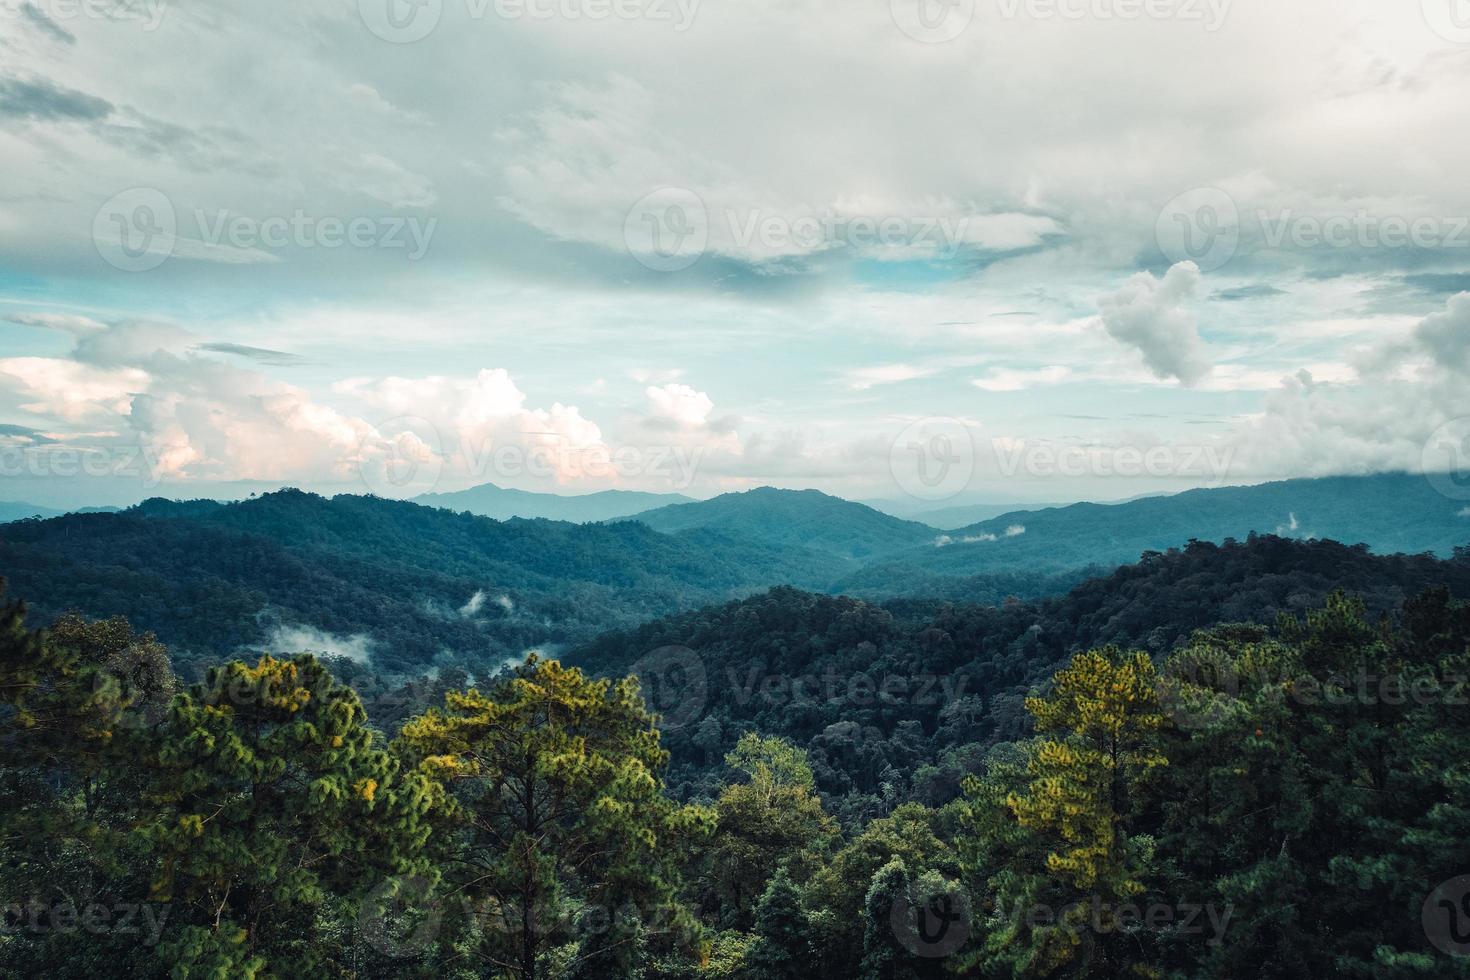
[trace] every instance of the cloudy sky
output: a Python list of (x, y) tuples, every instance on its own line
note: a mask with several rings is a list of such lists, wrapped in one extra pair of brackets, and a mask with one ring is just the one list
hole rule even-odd
[(1470, 182), (1464, 180), (1470, 95), (1470, 6), (1459, 0), (359, 0), (242, 3), (219, 0), (0, 0), (0, 498), (71, 505), (280, 485), (401, 495), (484, 482), (565, 492), (621, 487), (706, 494), (766, 484), (923, 502), (1115, 499), (1156, 489), (1458, 464), (1470, 423)]

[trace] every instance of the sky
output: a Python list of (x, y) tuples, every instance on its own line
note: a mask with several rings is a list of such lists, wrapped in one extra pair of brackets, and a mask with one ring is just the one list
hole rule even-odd
[(148, 496), (230, 495), (282, 485), (399, 497), (484, 483), (564, 493), (620, 488), (706, 495), (770, 484), (913, 505), (1094, 499), (1303, 476), (1464, 468), (1470, 455), (1470, 129), (1470, 4), (1462, 0), (369, 0), (240, 3), (211, 0), (0, 0), (0, 498), (61, 506), (129, 503)]

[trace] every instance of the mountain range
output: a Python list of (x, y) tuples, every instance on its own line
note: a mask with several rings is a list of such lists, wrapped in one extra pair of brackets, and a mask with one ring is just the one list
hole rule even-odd
[(782, 585), (878, 600), (902, 597), (986, 604), (1059, 595), (1098, 575), (1196, 540), (1220, 543), (1259, 534), (1298, 539), (1329, 538), (1384, 554), (1427, 552), (1449, 558), (1470, 539), (1470, 519), (1462, 502), (1443, 497), (1421, 476), (1391, 475), (1294, 481), (1011, 513), (947, 532), (815, 491), (757, 490), (659, 506), (629, 517), (579, 523), (541, 519), (496, 520), (457, 509), (350, 494), (329, 498), (290, 489), (235, 502), (151, 500), (116, 513), (75, 514), (13, 522), (0, 527), (0, 575), (45, 618), (72, 608), (95, 616), (126, 615), (140, 628), (153, 629), (184, 661), (208, 662), (248, 648), (305, 649), (342, 653), (389, 673), (412, 673), (445, 664), (485, 671), (532, 648), (556, 650), (602, 633)]
[(460, 491), (424, 494), (412, 499), (414, 503), (457, 511), (463, 511), (497, 520), (508, 520), (514, 518), (559, 520), (580, 523), (611, 520), (630, 516), (662, 506), (691, 502), (692, 498), (679, 494), (616, 490), (609, 490), (577, 495), (564, 495), (527, 491), (486, 483)]

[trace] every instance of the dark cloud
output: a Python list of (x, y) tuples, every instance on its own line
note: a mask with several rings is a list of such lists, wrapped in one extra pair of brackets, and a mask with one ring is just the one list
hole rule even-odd
[(230, 354), (247, 358), (266, 364), (284, 366), (304, 363), (305, 359), (290, 353), (225, 342), (211, 342), (199, 345), (196, 349), (216, 353)]
[(8, 441), (12, 440), (24, 442), (31, 446), (51, 444), (56, 441), (35, 428), (14, 424), (0, 423), (0, 441)]
[(0, 78), (0, 116), (46, 121), (64, 121), (73, 120), (91, 123), (103, 120), (111, 114), (114, 108), (108, 101), (79, 91), (60, 87), (45, 79), (27, 80), (12, 78)]
[(27, 2), (20, 6), (21, 14), (36, 28), (42, 33), (59, 42), (70, 45), (76, 42), (75, 36), (63, 28), (33, 3)]
[(1470, 290), (1470, 273), (1423, 273), (1403, 276), (1401, 281), (1405, 286), (1423, 292), (1438, 295), (1451, 295)]
[(1256, 284), (1219, 290), (1211, 294), (1211, 299), (1228, 302), (1285, 295), (1287, 291), (1265, 284)]
[(237, 130), (218, 126), (196, 129), (155, 118), (128, 106), (118, 106), (102, 98), (61, 86), (45, 78), (24, 79), (0, 77), (0, 118), (10, 117), (42, 122), (78, 122), (88, 127), (98, 138), (143, 157), (167, 157), (194, 171), (230, 168), (262, 177), (278, 170), (276, 163), (248, 152), (249, 139)]

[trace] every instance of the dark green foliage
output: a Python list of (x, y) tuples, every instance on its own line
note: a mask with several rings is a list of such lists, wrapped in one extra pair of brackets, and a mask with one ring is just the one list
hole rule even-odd
[[(192, 685), (176, 679), (162, 644), (123, 621), (61, 615), (47, 632), (30, 631), (19, 603), (0, 610), (0, 975), (80, 977), (490, 977), (657, 980), (937, 980), (941, 977), (1470, 978), (1470, 958), (1449, 955), (1463, 916), (1470, 808), (1470, 562), (1374, 554), (1332, 543), (1256, 538), (1154, 554), (1057, 599), (986, 606), (907, 598), (880, 604), (783, 588), (605, 636), (573, 654), (583, 669), (534, 656), (480, 686), (454, 664), (405, 685), (349, 658), (272, 657), (222, 663)], [(224, 568), (238, 555), (191, 555), (198, 542), (264, 541), (290, 592), (292, 567), (456, 576), (488, 546), (533, 549), (540, 533), (449, 514), (463, 541), (412, 506), (283, 494), (252, 507), (155, 503), (115, 518), (143, 538), (158, 527), (179, 567)], [(688, 646), (705, 673), (699, 704), (660, 729), (630, 671), (650, 649)], [(520, 569), (565, 559), (586, 584), (637, 589), (662, 546), (599, 572), (594, 556), (517, 556)], [(120, 547), (110, 576), (137, 584), (149, 575)], [(409, 719), (392, 742), (377, 731), (356, 688), (384, 719)], [(390, 562), (360, 538), (363, 520), (379, 521)], [(624, 524), (594, 532), (628, 536), (635, 553), (651, 530)], [(428, 533), (432, 558), (408, 552), (417, 533)], [(128, 539), (91, 538), (93, 554)], [(140, 591), (143, 606), (176, 591)]]
[(609, 676), (627, 672), (649, 651), (676, 644), (697, 652), (707, 678), (700, 716), (665, 733), (672, 758), (670, 784), (679, 795), (714, 797), (727, 776), (718, 763), (747, 730), (778, 734), (805, 749), (827, 809), (850, 828), (916, 797), (936, 806), (955, 798), (962, 778), (977, 771), (985, 747), (1025, 737), (1031, 725), (1022, 703), (1026, 693), (1078, 651), (1111, 644), (1164, 657), (1199, 629), (1223, 622), (1272, 623), (1281, 613), (1301, 614), (1341, 587), (1363, 597), (1373, 615), (1390, 612), (1407, 597), (1444, 582), (1455, 596), (1470, 597), (1470, 564), (1418, 556), (1378, 556), (1331, 542), (1259, 537), (1222, 546), (1197, 542), (1182, 550), (1156, 555), (1079, 586), (1066, 596), (1034, 603), (1012, 602), (993, 607), (910, 600), (877, 604), (781, 588), (752, 598), (659, 620), (627, 632), (607, 634), (564, 658)]
[(505, 522), (371, 497), (341, 496), (330, 499), (289, 489), (237, 503), (151, 501), (117, 514), (83, 514), (5, 525), (0, 540), (0, 563), (18, 594), (32, 597), (38, 613), (48, 617), (73, 608), (97, 617), (125, 613), (136, 626), (153, 630), (183, 659), (217, 663), (243, 647), (267, 646), (274, 626), (306, 626), (341, 638), (364, 635), (379, 673), (419, 671), (443, 660), (487, 671), (537, 645), (585, 641), (601, 630), (739, 595), (786, 580), (821, 587), (830, 577), (825, 559), (811, 552), (782, 552), (699, 530), (671, 537), (634, 523), (576, 525), (542, 520)]
[(799, 893), (786, 869), (782, 868), (775, 873), (756, 906), (754, 930), (755, 942), (746, 957), (749, 977), (753, 980), (799, 980), (809, 975), (813, 966), (806, 915), (801, 905)]
[(926, 525), (893, 517), (865, 506), (813, 490), (795, 491), (764, 487), (744, 492), (725, 494), (706, 501), (670, 505), (638, 514), (634, 519), (660, 531), (671, 532), (700, 528), (715, 529), (748, 541), (757, 541), (792, 549), (810, 548), (845, 559), (861, 559), (921, 544), (932, 544), (938, 532)]

